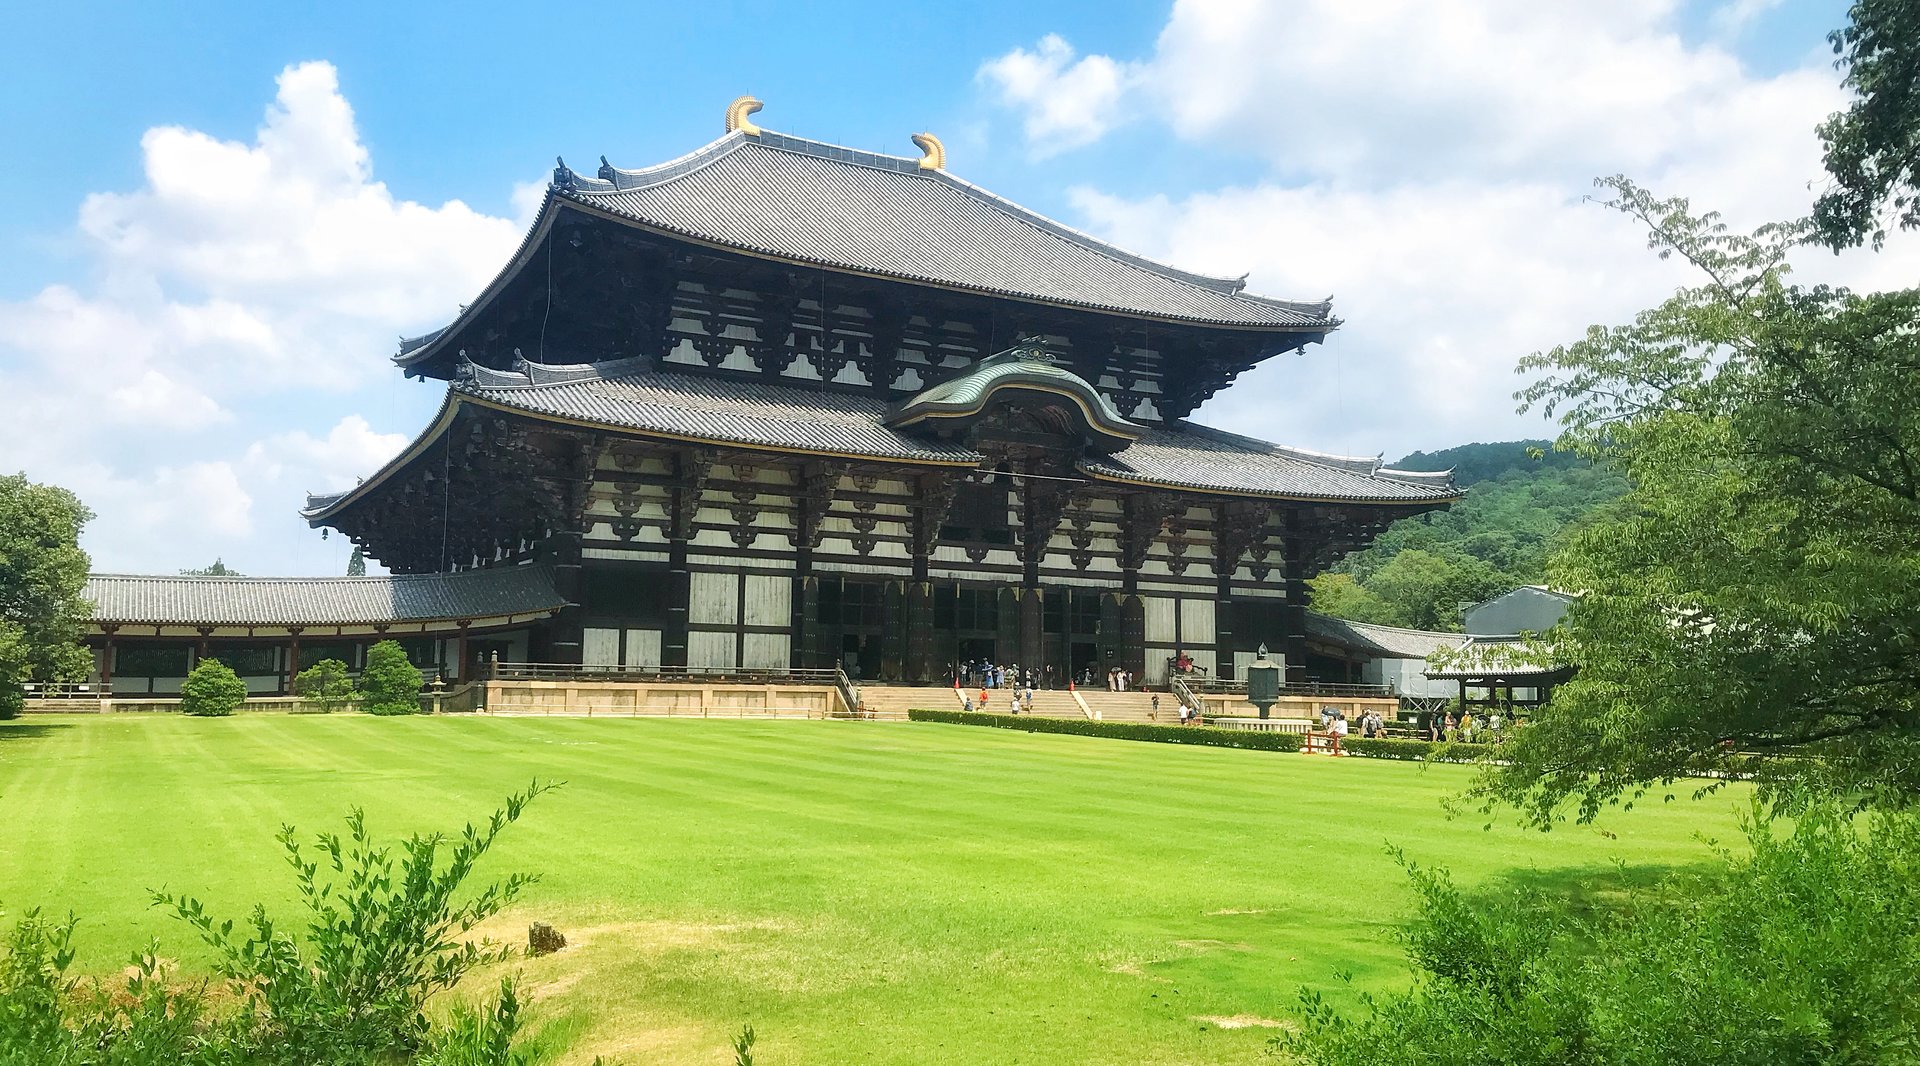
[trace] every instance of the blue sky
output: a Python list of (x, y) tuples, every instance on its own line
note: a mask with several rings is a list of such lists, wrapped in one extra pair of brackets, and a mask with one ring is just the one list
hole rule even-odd
[[(556, 154), (587, 170), (603, 155), (631, 167), (674, 157), (719, 135), (724, 104), (744, 91), (761, 97), (765, 127), (908, 156), (915, 130), (942, 135), (954, 173), (1078, 226), (1195, 270), (1252, 275), (1254, 290), (1300, 299), (1332, 295), (1349, 324), (1327, 344), (1257, 371), (1201, 412), (1202, 421), (1310, 448), (1372, 455), (1549, 431), (1511, 411), (1514, 360), (1653, 301), (1685, 277), (1646, 257), (1632, 228), (1581, 201), (1593, 176), (1622, 171), (1750, 222), (1803, 212), (1820, 169), (1811, 125), (1842, 102), (1823, 37), (1845, 17), (1842, 2), (1619, 0), (1606, 6), (1493, 0), (1224, 0), (1209, 3), (701, 4), (532, 7), (340, 4), (305, 12), (251, 5), (18, 6), (0, 43), (0, 129), (10, 161), (0, 177), (0, 335), (0, 467), (71, 485), (101, 514), (86, 540), (100, 570), (171, 570), (221, 557), (248, 573), (338, 573), (348, 552), (293, 516), (303, 491), (345, 487), (414, 435), (440, 400), (435, 385), (404, 381), (384, 363), (395, 335), (438, 326), (493, 273), (515, 241)], [(1820, 261), (1810, 269), (1862, 287), (1913, 272), (1904, 241), (1879, 257)]]

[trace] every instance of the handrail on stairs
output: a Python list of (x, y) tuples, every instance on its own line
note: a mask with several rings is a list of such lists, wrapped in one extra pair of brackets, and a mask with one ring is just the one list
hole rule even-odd
[(1169, 690), (1183, 706), (1191, 707), (1196, 714), (1204, 711), (1204, 707), (1188, 685), (1185, 679), (1176, 675), (1169, 675)]
[(844, 670), (843, 665), (836, 664), (833, 671), (836, 686), (850, 714), (859, 715), (862, 709), (858, 690)]

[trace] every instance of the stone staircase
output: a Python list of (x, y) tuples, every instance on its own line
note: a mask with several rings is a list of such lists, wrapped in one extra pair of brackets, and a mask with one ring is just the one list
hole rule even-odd
[(1177, 699), (1169, 693), (1159, 693), (1160, 705), (1157, 720), (1153, 716), (1152, 702), (1155, 693), (1135, 691), (1115, 692), (1102, 689), (1081, 689), (1079, 695), (1101, 721), (1177, 724), (1179, 720)]

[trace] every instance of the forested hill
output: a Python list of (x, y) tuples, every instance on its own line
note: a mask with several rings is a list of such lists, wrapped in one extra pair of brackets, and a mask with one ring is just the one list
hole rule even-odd
[[(1618, 473), (1548, 449), (1546, 440), (1470, 444), (1435, 452), (1417, 452), (1392, 465), (1409, 470), (1454, 470), (1456, 482), (1467, 494), (1449, 510), (1406, 519), (1393, 525), (1367, 550), (1352, 555), (1312, 582), (1314, 609), (1352, 620), (1424, 629), (1459, 630), (1461, 608), (1523, 584), (1542, 583), (1547, 558), (1567, 531), (1625, 492), (1626, 480)], [(1545, 451), (1539, 459), (1529, 455), (1535, 449)]]

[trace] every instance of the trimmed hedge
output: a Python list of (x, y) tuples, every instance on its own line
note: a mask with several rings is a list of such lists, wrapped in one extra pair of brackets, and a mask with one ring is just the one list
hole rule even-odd
[(1436, 742), (1417, 740), (1385, 738), (1368, 739), (1349, 735), (1341, 744), (1343, 752), (1366, 757), (1407, 761), (1474, 762), (1484, 759), (1493, 746), (1488, 744), (1460, 742)]
[(1274, 751), (1297, 752), (1303, 743), (1299, 734), (1220, 729), (1202, 726), (1167, 726), (1137, 723), (1065, 719), (985, 713), (912, 709), (907, 713), (911, 721), (997, 727), (1031, 732), (1079, 735), (1128, 740)]

